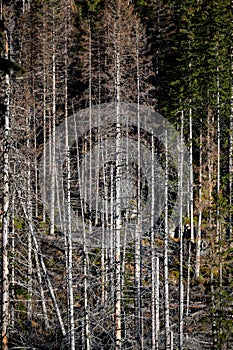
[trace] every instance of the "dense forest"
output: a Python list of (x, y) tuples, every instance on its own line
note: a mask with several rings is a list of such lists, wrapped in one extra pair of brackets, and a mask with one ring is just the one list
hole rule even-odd
[(1, 349), (154, 350), (228, 350), (233, 349), (233, 54), (233, 0), (81, 0), (0, 0), (0, 137), (1, 171), (0, 175), (1, 277)]

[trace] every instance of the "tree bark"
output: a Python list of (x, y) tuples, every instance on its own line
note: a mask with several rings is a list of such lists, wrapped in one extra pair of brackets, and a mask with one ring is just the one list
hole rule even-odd
[(71, 212), (71, 180), (70, 157), (69, 135), (68, 124), (68, 29), (67, 31), (68, 24), (70, 5), (66, 9), (67, 16), (65, 26), (65, 38), (64, 69), (64, 82), (65, 116), (65, 141), (66, 155), (66, 159), (67, 173), (66, 171), (67, 179), (67, 187), (66, 189), (67, 193), (65, 202), (67, 210), (66, 211), (66, 222), (65, 229), (67, 248), (66, 246), (67, 252), (66, 251), (67, 260), (67, 271), (68, 301), (69, 319), (70, 333), (69, 331), (70, 343), (70, 349), (75, 350), (75, 333), (74, 310), (74, 303), (73, 280), (73, 248), (72, 235)]
[(203, 177), (203, 137), (202, 132), (203, 134), (202, 127), (202, 119), (201, 122), (200, 138), (199, 155), (199, 181), (198, 202), (198, 207), (199, 211), (198, 216), (198, 225), (197, 229), (196, 246), (196, 255), (195, 274), (195, 278), (199, 278), (200, 272), (200, 268), (201, 248), (201, 242), (202, 234), (201, 236), (202, 223), (202, 219), (203, 205), (202, 201), (203, 201), (202, 195)]
[(165, 130), (165, 200), (164, 221), (164, 315), (165, 321), (164, 319), (165, 325), (165, 350), (170, 349), (170, 319), (169, 298), (169, 283), (168, 276), (169, 272), (168, 265), (168, 233), (169, 235), (168, 228), (168, 149), (167, 130)]
[(180, 171), (179, 187), (178, 191), (180, 192), (180, 198), (179, 221), (179, 236), (180, 240), (179, 245), (179, 262), (180, 266), (179, 271), (179, 350), (183, 350), (183, 337), (184, 315), (184, 297), (183, 274), (183, 190), (182, 186), (183, 182), (183, 156), (184, 158), (183, 151), (184, 151), (182, 146), (183, 144), (183, 139), (184, 117), (184, 113), (182, 109), (181, 114), (181, 124), (180, 147), (179, 151), (180, 155), (180, 165), (179, 163)]
[[(116, 339), (115, 350), (121, 350), (122, 346), (121, 311), (121, 232), (122, 228), (121, 207), (121, 188), (122, 168), (121, 170), (122, 161), (121, 146), (122, 148), (121, 133), (121, 113), (120, 106), (121, 96), (120, 92), (121, 76), (120, 49), (120, 42), (119, 23), (120, 22), (116, 21), (114, 27), (114, 32), (115, 38), (114, 42), (115, 70), (115, 82), (116, 104), (116, 127), (115, 150), (116, 158), (115, 162), (116, 166), (115, 191), (115, 259), (115, 279), (116, 277), (115, 286), (116, 290), (115, 295), (115, 337)], [(118, 0), (116, 3), (116, 13), (119, 18), (120, 16), (120, 1)]]
[[(230, 105), (231, 111), (230, 115), (229, 128), (229, 180), (229, 208), (230, 206), (229, 213), (229, 235), (228, 239), (232, 239), (232, 233), (233, 213), (233, 208), (232, 210), (233, 204), (233, 82), (231, 82), (231, 101)], [(231, 76), (233, 76), (233, 43), (230, 48), (231, 69)], [(231, 0), (231, 11), (233, 14), (233, 0)], [(231, 31), (231, 44), (233, 41), (233, 31)], [(233, 27), (233, 19), (231, 19), (231, 24)]]
[[(8, 255), (9, 223), (9, 207), (10, 203), (9, 180), (9, 141), (10, 119), (10, 79), (9, 74), (5, 74), (5, 107), (6, 109), (4, 119), (4, 131), (3, 154), (3, 205), (2, 228), (2, 293), (1, 310), (2, 332), (2, 350), (8, 350), (8, 338), (9, 316), (9, 259)], [(5, 33), (5, 43), (6, 47), (5, 52), (5, 58), (8, 59), (8, 39), (6, 31)]]

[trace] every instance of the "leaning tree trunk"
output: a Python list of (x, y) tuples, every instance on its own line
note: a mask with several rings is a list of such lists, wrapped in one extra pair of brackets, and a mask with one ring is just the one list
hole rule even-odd
[[(73, 244), (72, 240), (71, 217), (71, 180), (70, 157), (69, 137), (68, 124), (68, 28), (68, 13), (67, 16), (65, 26), (65, 35), (64, 70), (64, 83), (65, 123), (65, 145), (66, 149), (67, 183), (66, 206), (67, 210), (66, 215), (66, 223), (65, 227), (66, 241), (67, 272), (68, 302), (69, 326), (70, 349), (75, 350), (75, 333), (74, 310), (74, 303), (73, 280)], [(69, 5), (66, 9), (67, 10), (71, 9)]]

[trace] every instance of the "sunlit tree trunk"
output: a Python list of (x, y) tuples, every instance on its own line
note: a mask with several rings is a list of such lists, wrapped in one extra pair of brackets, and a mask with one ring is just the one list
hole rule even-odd
[(155, 217), (154, 219), (155, 213), (155, 172), (154, 161), (155, 163), (154, 154), (155, 156), (154, 136), (152, 131), (151, 143), (152, 147), (151, 154), (151, 162), (152, 166), (151, 179), (151, 186), (152, 184), (151, 191), (152, 195), (151, 202), (151, 289), (152, 287), (151, 296), (151, 329), (152, 327), (151, 336), (152, 350), (159, 350), (159, 332), (160, 328), (159, 307), (159, 294), (160, 290), (159, 285), (159, 257), (155, 253)]
[[(217, 82), (216, 81), (217, 89), (217, 115), (217, 195), (219, 201), (220, 191), (220, 166), (221, 166), (220, 162), (221, 142), (220, 118), (220, 90), (219, 71), (219, 67), (217, 67), (217, 76), (216, 78)], [(217, 236), (217, 240), (221, 241), (221, 237), (220, 226), (220, 212), (219, 203), (217, 203), (217, 225), (216, 223), (217, 229), (217, 233), (216, 231)], [(221, 244), (221, 242), (220, 241), (220, 246)]]
[(67, 258), (67, 265), (68, 305), (70, 333), (70, 349), (75, 350), (75, 334), (74, 311), (74, 303), (73, 280), (73, 244), (72, 239), (71, 216), (71, 181), (70, 158), (69, 133), (68, 126), (68, 24), (70, 8), (69, 4), (66, 8), (66, 13), (67, 17), (65, 20), (65, 36), (64, 69), (64, 92), (65, 114), (65, 146), (66, 150), (67, 182), (67, 186), (66, 191), (67, 193), (65, 202), (67, 210), (66, 211), (66, 223), (65, 228), (67, 248), (66, 256)]
[(50, 167), (51, 181), (51, 191), (50, 214), (50, 234), (54, 236), (55, 224), (55, 197), (56, 179), (55, 152), (56, 130), (56, 82), (57, 84), (56, 75), (56, 58), (57, 54), (56, 49), (56, 39), (55, 16), (55, 9), (53, 5), (52, 12), (52, 123), (51, 128), (52, 126), (51, 142), (52, 146), (51, 153), (51, 163)]
[[(27, 314), (28, 322), (31, 323), (32, 321), (32, 274), (33, 270), (32, 263), (32, 239), (31, 234), (29, 229), (28, 236), (28, 269), (27, 273), (28, 285), (28, 295), (27, 310)], [(26, 195), (27, 211), (30, 222), (32, 222), (32, 212), (31, 191), (31, 163), (30, 154), (31, 140), (29, 139), (30, 135), (27, 140), (28, 160), (27, 158), (26, 165), (27, 169), (26, 176), (26, 181), (25, 186), (27, 193)], [(29, 116), (27, 116), (26, 120), (27, 126), (27, 130), (29, 136), (31, 133), (30, 131)]]
[(169, 298), (169, 283), (168, 276), (169, 272), (168, 265), (168, 240), (169, 234), (168, 229), (169, 231), (168, 224), (168, 147), (167, 132), (165, 129), (165, 200), (164, 221), (164, 315), (165, 321), (164, 319), (165, 325), (165, 350), (170, 349), (170, 319)]
[[(233, 214), (233, 163), (233, 83), (231, 83), (231, 102), (230, 107), (231, 109), (229, 125), (230, 126), (229, 135), (229, 234), (231, 240), (232, 238), (232, 234)], [(233, 76), (233, 43), (230, 48), (231, 52), (230, 51), (231, 65), (231, 76)], [(231, 0), (231, 12), (233, 12), (233, 0)], [(233, 42), (233, 33), (231, 30), (231, 42)], [(233, 27), (233, 19), (231, 19), (231, 24)]]
[(138, 333), (138, 338), (140, 341), (140, 348), (144, 350), (143, 339), (143, 313), (142, 306), (141, 283), (141, 230), (141, 212), (142, 208), (141, 199), (141, 132), (140, 134), (141, 127), (140, 114), (139, 110), (140, 104), (140, 86), (139, 63), (139, 51), (138, 34), (137, 32), (136, 41), (136, 56), (137, 78), (137, 165), (138, 169), (137, 180), (137, 219), (135, 231), (135, 289), (136, 297), (135, 295), (136, 318), (136, 333)]
[[(2, 227), (2, 271), (1, 312), (2, 334), (2, 350), (8, 350), (8, 338), (9, 316), (9, 258), (8, 253), (9, 245), (8, 247), (9, 231), (9, 207), (10, 203), (9, 190), (9, 142), (10, 120), (10, 79), (9, 74), (5, 74), (5, 109), (6, 107), (4, 118), (4, 130), (3, 153), (3, 204)], [(6, 46), (5, 51), (5, 58), (8, 59), (8, 39), (6, 31), (5, 33), (5, 42)]]
[(183, 182), (183, 151), (184, 153), (183, 146), (183, 139), (184, 117), (184, 113), (182, 110), (181, 114), (181, 118), (180, 147), (179, 151), (180, 155), (180, 162), (179, 166), (180, 170), (179, 189), (180, 195), (179, 221), (179, 234), (180, 240), (179, 245), (179, 262), (180, 266), (179, 273), (179, 350), (183, 350), (183, 341), (184, 309), (184, 297), (183, 274), (183, 190), (182, 186)]
[[(81, 201), (81, 212), (83, 232), (82, 236), (83, 242), (83, 264), (84, 286), (84, 315), (82, 324), (83, 324), (82, 330), (83, 338), (83, 343), (86, 350), (92, 349), (91, 348), (90, 328), (89, 313), (88, 290), (88, 253), (86, 243), (86, 237), (85, 214), (85, 206), (82, 200)], [(78, 183), (80, 187), (80, 198), (84, 198), (84, 193), (81, 184), (81, 170), (79, 165), (80, 163), (80, 159), (78, 147), (77, 148), (77, 162), (78, 170), (77, 168), (78, 174)], [(75, 137), (76, 143), (78, 146), (78, 142), (77, 127), (76, 120), (74, 117), (74, 123)]]
[[(14, 300), (15, 298), (15, 224), (14, 226), (15, 218), (15, 192), (12, 193), (11, 208), (11, 224), (12, 228), (11, 237), (11, 252), (12, 256), (11, 261), (11, 285), (10, 292), (11, 290), (10, 296), (11, 294), (11, 300)], [(14, 329), (15, 323), (15, 306), (13, 302), (11, 302), (10, 309), (10, 313), (11, 325), (12, 329)], [(15, 166), (14, 168), (14, 174), (15, 172)]]
[(154, 240), (154, 227), (155, 225), (154, 220), (155, 198), (154, 193), (155, 187), (154, 166), (154, 136), (152, 131), (151, 143), (152, 147), (151, 148), (151, 162), (152, 166), (151, 177), (151, 191), (152, 195), (151, 202), (151, 286), (152, 284), (151, 293), (151, 324), (152, 332), (151, 330), (152, 339), (151, 337), (152, 346), (152, 350), (157, 350), (156, 323), (156, 301), (155, 288), (156, 268)]
[(158, 256), (156, 258), (156, 268), (155, 291), (155, 344), (155, 349), (158, 350), (159, 350), (159, 342), (160, 324), (160, 310), (159, 312), (160, 304), (160, 260)]
[(49, 329), (49, 323), (47, 307), (47, 303), (44, 290), (42, 274), (39, 262), (38, 253), (39, 252), (35, 251), (34, 252), (36, 267), (37, 275), (40, 288), (41, 301), (42, 305), (43, 315), (43, 319), (44, 325), (46, 330)]
[(115, 53), (116, 67), (115, 65), (116, 73), (115, 81), (116, 97), (116, 160), (116, 185), (115, 192), (116, 194), (115, 203), (115, 261), (116, 287), (115, 316), (116, 322), (116, 350), (120, 350), (122, 342), (121, 333), (121, 259), (120, 255), (121, 251), (121, 230), (122, 226), (121, 215), (121, 125), (120, 102), (120, 63), (119, 40), (119, 34), (118, 32), (119, 28), (115, 28), (115, 33), (116, 37), (115, 42)]
[[(46, 36), (44, 35), (42, 41), (43, 39), (43, 146), (44, 154), (48, 154), (47, 146), (48, 148), (47, 141), (47, 101), (46, 103), (47, 95), (47, 82), (46, 82), (48, 71), (47, 72), (46, 53)], [(43, 192), (43, 197), (45, 197), (46, 187), (46, 168), (47, 166), (46, 161), (46, 157), (43, 157), (43, 189), (41, 189)], [(43, 222), (47, 221), (46, 220), (46, 205), (47, 204), (43, 203), (43, 208), (42, 212), (43, 218)], [(45, 19), (43, 19), (43, 30), (45, 33), (46, 28)]]

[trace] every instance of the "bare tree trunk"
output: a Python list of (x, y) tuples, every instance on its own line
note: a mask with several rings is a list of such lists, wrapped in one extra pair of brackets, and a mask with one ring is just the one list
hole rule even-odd
[(197, 231), (196, 244), (196, 258), (195, 273), (195, 277), (198, 278), (200, 274), (200, 270), (201, 244), (201, 239), (202, 215), (202, 210), (203, 212), (202, 205), (203, 207), (202, 200), (202, 196), (203, 176), (203, 145), (202, 126), (202, 120), (201, 122), (200, 140), (199, 153), (199, 187), (198, 200), (199, 204), (198, 223)]
[(141, 129), (140, 120), (139, 106), (140, 100), (140, 88), (139, 65), (139, 52), (138, 33), (137, 31), (136, 48), (136, 55), (137, 77), (137, 164), (138, 169), (137, 180), (137, 221), (135, 231), (135, 289), (136, 297), (135, 295), (136, 319), (136, 333), (138, 333), (138, 338), (140, 341), (140, 347), (142, 350), (144, 349), (143, 340), (143, 316), (141, 288), (141, 211), (142, 207), (141, 202), (141, 138), (140, 127)]
[(151, 191), (152, 195), (151, 202), (151, 283), (152, 287), (151, 294), (151, 326), (152, 330), (151, 333), (152, 339), (151, 337), (152, 345), (152, 350), (157, 350), (156, 327), (156, 310), (155, 281), (156, 275), (155, 260), (154, 233), (155, 219), (154, 221), (155, 199), (154, 193), (155, 189), (154, 164), (154, 136), (152, 131), (151, 143), (152, 147), (151, 148), (151, 162), (152, 166), (151, 177)]
[[(11, 252), (12, 256), (11, 261), (11, 300), (14, 300), (15, 298), (15, 193), (16, 192), (12, 193), (11, 208), (11, 224), (12, 228), (11, 237)], [(12, 301), (10, 307), (10, 311), (11, 325), (12, 329), (14, 329), (15, 323), (15, 307), (13, 302)], [(14, 174), (15, 172), (15, 166), (14, 168)]]
[[(73, 247), (72, 240), (71, 217), (71, 185), (70, 154), (68, 127), (68, 50), (67, 25), (66, 21), (65, 28), (65, 33), (66, 37), (65, 40), (65, 55), (64, 72), (65, 78), (64, 83), (65, 113), (65, 137), (66, 155), (67, 177), (67, 187), (66, 206), (67, 210), (66, 217), (66, 228), (65, 226), (67, 249), (67, 271), (68, 293), (68, 299), (69, 319), (70, 333), (69, 331), (70, 343), (70, 349), (75, 350), (75, 334), (74, 311), (74, 304), (73, 281)], [(69, 11), (69, 5), (68, 8)]]
[(34, 179), (35, 185), (35, 198), (33, 202), (34, 206), (34, 214), (38, 219), (38, 205), (39, 201), (38, 192), (39, 192), (38, 185), (38, 170), (37, 151), (37, 135), (36, 116), (35, 98), (34, 94), (35, 96), (34, 89), (35, 91), (34, 81), (33, 83), (33, 125), (34, 143), (34, 166), (34, 171), (35, 181)]
[(190, 171), (190, 223), (191, 237), (190, 237), (192, 244), (194, 241), (194, 215), (193, 211), (194, 207), (193, 190), (193, 184), (194, 186), (193, 179), (193, 136), (192, 117), (192, 109), (190, 106), (189, 113), (189, 151)]
[[(116, 148), (116, 186), (115, 193), (116, 191), (115, 206), (115, 214), (116, 218), (115, 223), (115, 254), (116, 288), (116, 301), (115, 306), (116, 328), (116, 350), (121, 350), (121, 340), (122, 342), (121, 335), (121, 259), (120, 255), (121, 249), (121, 229), (122, 225), (121, 218), (121, 134), (120, 113), (119, 104), (117, 101), (116, 112), (117, 123)], [(119, 63), (117, 58), (117, 60), (117, 66)]]
[(210, 288), (211, 286), (211, 297), (212, 317), (212, 342), (213, 340), (212, 346), (212, 350), (217, 350), (217, 332), (216, 315), (216, 310), (215, 295), (214, 282), (214, 278), (213, 271), (211, 271)]
[(159, 341), (160, 323), (160, 314), (159, 310), (160, 306), (160, 277), (159, 279), (160, 261), (158, 255), (156, 258), (156, 269), (155, 292), (155, 308), (156, 312), (155, 317), (155, 337), (156, 345), (155, 349), (158, 350), (159, 350)]
[[(208, 106), (207, 117), (207, 148), (208, 152), (207, 156), (208, 162), (208, 191), (209, 211), (208, 224), (210, 229), (214, 228), (213, 227), (213, 212), (212, 205), (213, 197), (214, 177), (214, 167), (213, 162), (214, 164), (213, 145), (214, 140), (213, 135), (214, 131), (213, 130), (213, 115), (210, 106)], [(211, 242), (214, 243), (214, 241)]]
[[(221, 233), (220, 210), (220, 205), (218, 201), (217, 206), (217, 235), (219, 255), (219, 314), (220, 312), (218, 323), (218, 328), (219, 348), (222, 349), (221, 343), (222, 341), (222, 335), (223, 327), (222, 329), (223, 301), (223, 259), (222, 254), (223, 256), (222, 237)], [(219, 71), (219, 67), (217, 67), (217, 190), (218, 200), (220, 196), (220, 184), (221, 186), (220, 179), (221, 179), (220, 174), (220, 160), (221, 144), (221, 140), (220, 117), (220, 90)]]
[[(29, 324), (32, 320), (32, 270), (33, 272), (32, 263), (32, 237), (29, 229), (28, 231), (28, 269), (27, 273), (28, 285), (28, 292), (27, 311), (27, 315)], [(27, 163), (27, 169), (26, 182), (25, 186), (27, 190), (27, 211), (30, 222), (32, 223), (32, 213), (31, 192), (31, 171), (30, 152), (30, 148), (31, 146), (29, 138), (27, 141), (28, 156)], [(27, 127), (28, 135), (30, 135), (30, 132), (29, 117), (27, 117)]]
[[(193, 196), (193, 137), (192, 116), (192, 107), (189, 108), (189, 167), (190, 185), (189, 183), (190, 189), (190, 237), (188, 240), (188, 267), (187, 286), (187, 290), (186, 311), (186, 315), (190, 314), (189, 313), (190, 291), (190, 285), (191, 263), (191, 256), (192, 252), (191, 248), (191, 244), (194, 243), (194, 215), (193, 211), (194, 207)], [(190, 106), (192, 101), (190, 99)]]
[[(33, 270), (32, 265), (32, 239), (30, 231), (28, 233), (28, 271), (27, 275), (28, 281), (28, 292), (27, 311), (27, 317), (29, 322), (33, 321), (32, 320), (32, 274)], [(28, 214), (30, 222), (31, 220), (32, 222), (32, 214), (30, 209), (28, 207), (27, 210), (29, 209)], [(27, 205), (31, 205), (30, 201)]]
[(169, 287), (168, 272), (169, 274), (168, 265), (168, 233), (169, 235), (168, 228), (168, 147), (167, 132), (165, 129), (165, 185), (165, 210), (164, 215), (165, 213), (164, 220), (164, 301), (165, 333), (165, 350), (170, 349), (170, 317), (169, 312), (170, 314), (169, 305)]
[(40, 288), (40, 292), (41, 296), (42, 307), (44, 319), (44, 323), (45, 329), (48, 329), (49, 327), (48, 313), (47, 310), (45, 294), (44, 292), (43, 285), (42, 273), (41, 272), (39, 262), (38, 253), (35, 249), (34, 252), (35, 259), (37, 274)]
[(170, 336), (170, 350), (173, 350), (173, 345), (174, 341), (173, 338), (174, 334), (173, 336), (173, 332), (171, 329)]
[[(85, 205), (82, 200), (85, 194), (83, 193), (81, 183), (81, 170), (79, 164), (80, 164), (80, 160), (78, 147), (77, 148), (77, 162), (78, 170), (77, 168), (78, 174), (78, 183), (80, 187), (81, 208), (81, 212), (83, 231), (83, 264), (84, 286), (84, 313), (85, 313), (83, 321), (83, 342), (86, 350), (90, 350), (91, 346), (90, 331), (89, 312), (88, 299), (88, 254), (86, 244), (86, 239), (85, 216)], [(76, 144), (78, 145), (78, 140), (77, 129), (76, 120), (74, 117), (74, 124), (75, 136)]]
[(51, 137), (52, 147), (51, 153), (52, 151), (51, 158), (52, 156), (51, 163), (51, 201), (50, 206), (51, 204), (50, 211), (50, 234), (54, 236), (55, 224), (55, 187), (56, 187), (55, 183), (56, 179), (55, 160), (56, 154), (55, 156), (56, 127), (56, 48), (55, 41), (56, 37), (55, 28), (55, 16), (54, 12), (55, 10), (53, 6), (52, 13), (53, 18), (52, 29), (52, 133)]
[[(115, 333), (116, 341), (115, 350), (121, 350), (122, 346), (122, 340), (121, 317), (121, 255), (121, 231), (122, 227), (121, 210), (121, 185), (122, 171), (121, 167), (122, 163), (121, 156), (122, 158), (121, 149), (121, 128), (120, 93), (120, 88), (121, 78), (120, 74), (121, 70), (120, 57), (120, 38), (119, 29), (115, 24), (115, 54), (114, 52), (115, 60), (115, 82), (116, 104), (116, 147), (115, 151), (116, 155), (116, 168), (115, 191), (115, 256), (115, 270), (116, 282), (115, 286), (116, 290), (115, 297)], [(119, 17), (120, 13), (120, 6), (118, 0), (116, 3), (116, 11)]]
[[(2, 333), (2, 339), (1, 343), (2, 347), (2, 350), (8, 350), (8, 337), (9, 315), (9, 260), (8, 253), (9, 223), (9, 206), (10, 202), (9, 193), (9, 139), (10, 117), (10, 78), (8, 74), (6, 74), (5, 79), (5, 105), (6, 109), (5, 114), (3, 150), (3, 205), (2, 228), (2, 290), (1, 311)], [(6, 31), (5, 34), (5, 41), (6, 43), (5, 58), (8, 59), (8, 39)]]
[(179, 235), (180, 239), (179, 254), (179, 265), (180, 263), (179, 276), (179, 350), (183, 350), (183, 336), (184, 314), (184, 296), (183, 275), (183, 209), (182, 211), (183, 205), (183, 190), (182, 186), (183, 182), (183, 145), (183, 135), (184, 117), (184, 113), (182, 109), (181, 116), (181, 134), (180, 147), (181, 149), (179, 150), (180, 154), (180, 181), (179, 187), (180, 195), (180, 200), (179, 221)]
[[(217, 82), (217, 195), (219, 200), (220, 192), (220, 159), (221, 145), (221, 141), (220, 136), (221, 138), (220, 121), (220, 90), (219, 71), (219, 67), (217, 67), (217, 78), (216, 76)], [(220, 220), (219, 215), (220, 217), (220, 212), (219, 203), (217, 203), (217, 238), (220, 242), (220, 246), (221, 246)]]
[[(47, 107), (46, 98), (47, 94), (46, 81), (46, 58), (45, 60), (46, 52), (46, 40), (44, 36), (43, 41), (43, 58), (44, 56), (43, 63), (43, 146), (44, 154), (47, 154)], [(46, 157), (43, 157), (43, 197), (45, 197), (46, 187)], [(47, 221), (46, 220), (46, 208), (44, 202), (43, 204), (43, 222)], [(43, 23), (43, 29), (45, 32), (45, 20)]]
[[(42, 270), (46, 279), (46, 280), (54, 306), (58, 319), (58, 320), (61, 330), (63, 336), (66, 336), (66, 333), (63, 321), (61, 315), (60, 311), (56, 298), (50, 279), (47, 270), (46, 266), (44, 262), (43, 256), (40, 252), (39, 250), (39, 246), (34, 231), (33, 225), (29, 217), (26, 209), (24, 203), (21, 203), (22, 209), (23, 209), (25, 218), (28, 223), (30, 232), (31, 233), (33, 242), (35, 249), (38, 253), (39, 262), (40, 262)], [(17, 197), (21, 198), (21, 194), (19, 192)]]
[[(232, 239), (232, 231), (233, 215), (232, 211), (233, 203), (233, 84), (231, 84), (231, 103), (230, 107), (231, 107), (230, 119), (229, 124), (230, 122), (229, 129), (230, 127), (229, 134), (229, 209), (229, 235), (228, 239)], [(231, 49), (230, 57), (231, 59), (231, 76), (233, 76), (233, 44), (232, 44), (230, 49)], [(231, 11), (233, 11), (233, 0), (231, 0)], [(233, 35), (231, 32), (231, 39), (233, 43)], [(233, 19), (231, 19), (231, 23), (233, 26)]]
[(151, 283), (152, 287), (151, 298), (151, 306), (152, 332), (152, 350), (159, 350), (159, 332), (160, 328), (159, 307), (159, 291), (160, 293), (159, 286), (159, 257), (155, 257), (155, 240), (154, 242), (155, 237), (154, 232), (155, 234), (155, 217), (154, 219), (155, 211), (155, 175), (154, 160), (155, 162), (154, 156), (155, 152), (154, 145), (154, 136), (152, 131), (152, 138), (151, 142), (152, 146), (151, 157), (152, 170), (151, 175), (151, 191), (152, 195), (151, 202)]

